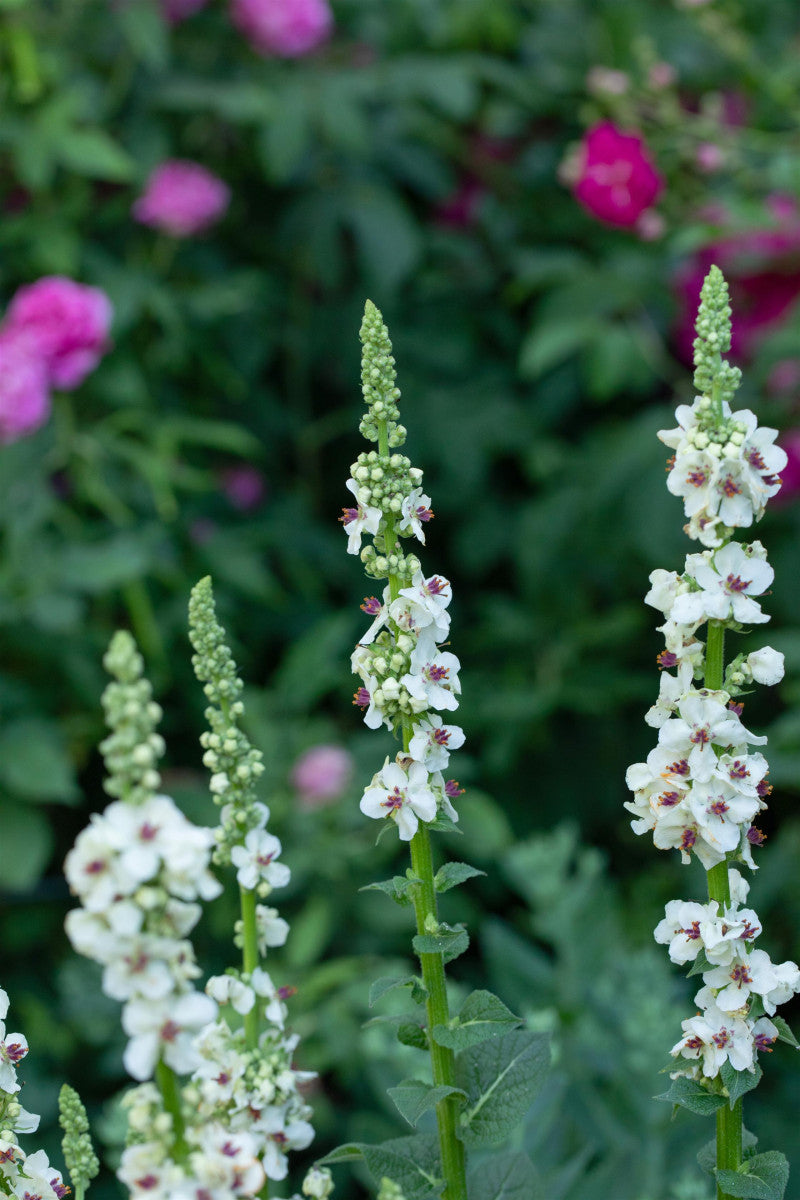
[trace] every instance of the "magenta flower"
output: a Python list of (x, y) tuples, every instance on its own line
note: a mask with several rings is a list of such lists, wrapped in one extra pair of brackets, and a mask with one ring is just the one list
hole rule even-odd
[(220, 479), (223, 491), (234, 508), (244, 512), (253, 510), (261, 504), (266, 494), (266, 483), (263, 473), (253, 466), (245, 464), (228, 468), (221, 472)]
[(786, 452), (788, 460), (786, 467), (781, 470), (782, 487), (780, 492), (774, 501), (775, 505), (795, 501), (800, 493), (800, 429), (795, 428), (788, 431), (780, 437), (779, 445)]
[(35, 432), (47, 420), (50, 410), (47, 367), (33, 339), (4, 330), (0, 335), (0, 444), (9, 444)]
[(625, 134), (610, 122), (604, 122), (589, 130), (583, 140), (574, 191), (576, 199), (593, 215), (609, 224), (622, 227), (632, 227), (644, 211), (653, 204), (663, 189), (663, 180), (654, 167), (642, 138), (637, 134)]
[(350, 780), (353, 768), (353, 760), (349, 752), (340, 746), (328, 744), (321, 744), (312, 747), (299, 757), (292, 768), (291, 781), (297, 791), (300, 806), (308, 809), (322, 807), (336, 799), (342, 794)]
[(231, 0), (231, 20), (249, 41), (254, 49), (261, 55), (291, 58), (306, 55), (328, 39), (333, 29), (333, 17), (327, 0)]
[(156, 167), (147, 180), (144, 191), (132, 206), (132, 215), (140, 223), (157, 228), (175, 237), (188, 237), (206, 230), (222, 217), (229, 204), (230, 190), (224, 182), (200, 164), (191, 161), (174, 159), (168, 160)]
[(4, 331), (12, 335), (22, 335), (32, 343), (38, 356), (43, 360), (48, 372), (50, 385), (63, 390), (75, 389), (95, 367), (109, 346), (109, 330), (113, 313), (111, 303), (103, 291), (60, 276), (48, 276), (19, 289), (10, 303), (4, 323)]

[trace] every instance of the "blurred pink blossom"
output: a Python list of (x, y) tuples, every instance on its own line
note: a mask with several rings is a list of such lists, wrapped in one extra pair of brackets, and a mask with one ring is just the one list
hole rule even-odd
[(664, 61), (657, 61), (650, 66), (648, 73), (648, 81), (653, 88), (662, 89), (669, 87), (676, 81), (677, 73), (675, 69), (671, 63)]
[(453, 192), (437, 205), (434, 214), (436, 222), (443, 226), (454, 229), (465, 229), (474, 223), (487, 190), (483, 184), (474, 178), (465, 178)]
[(636, 133), (624, 133), (610, 122), (602, 122), (586, 132), (581, 146), (574, 185), (575, 197), (591, 214), (612, 225), (622, 227), (634, 226), (641, 214), (653, 204), (663, 189), (663, 181), (653, 165), (643, 139)]
[(298, 799), (301, 806), (308, 809), (322, 807), (336, 799), (343, 793), (351, 778), (353, 767), (353, 757), (343, 747), (331, 744), (319, 744), (304, 752), (296, 761), (291, 772), (291, 781), (298, 793)]
[(725, 160), (725, 155), (723, 150), (717, 144), (710, 142), (705, 142), (698, 145), (695, 152), (695, 160), (699, 169), (706, 173), (712, 173), (720, 169)]
[(75, 389), (95, 367), (109, 346), (109, 330), (113, 313), (111, 303), (103, 291), (60, 276), (46, 276), (29, 285), (20, 288), (11, 301), (3, 325), (4, 330), (11, 334), (24, 334), (35, 346), (48, 371), (50, 385), (63, 390)]
[(298, 57), (308, 54), (328, 38), (333, 30), (333, 17), (327, 0), (231, 0), (230, 14), (232, 22), (245, 36), (257, 52), (265, 56)]
[(266, 481), (263, 473), (251, 465), (245, 464), (227, 468), (221, 472), (220, 479), (222, 490), (232, 505), (241, 511), (251, 511), (260, 505), (266, 494)]
[(681, 314), (676, 331), (677, 348), (682, 358), (691, 363), (695, 322), (701, 286), (710, 266), (715, 263), (722, 271), (729, 285), (731, 306), (734, 313), (731, 348), (732, 359), (749, 359), (761, 339), (780, 323), (800, 295), (800, 219), (793, 206), (782, 221), (769, 228), (746, 231), (721, 238), (695, 252), (676, 276), (675, 285), (681, 307)]
[(780, 436), (778, 443), (786, 453), (788, 457), (787, 465), (781, 472), (782, 486), (773, 503), (784, 503), (796, 499), (800, 492), (800, 429), (795, 428), (786, 432)]
[(206, 230), (223, 216), (229, 204), (230, 190), (223, 181), (200, 164), (186, 160), (168, 160), (156, 167), (147, 180), (144, 191), (131, 208), (133, 216), (139, 222), (159, 229), (175, 237), (188, 237)]
[(768, 393), (786, 394), (800, 391), (800, 358), (788, 358), (777, 361), (769, 373), (765, 386)]
[(636, 233), (644, 241), (654, 241), (659, 239), (664, 235), (666, 228), (666, 223), (662, 215), (653, 209), (646, 209), (637, 219), (635, 226)]
[(50, 410), (50, 398), (48, 390), (48, 373), (45, 361), (38, 352), (37, 344), (33, 339), (4, 330), (0, 335), (0, 443), (8, 444), (32, 433), (47, 421)]
[(162, 8), (165, 17), (170, 23), (175, 24), (193, 15), (207, 5), (208, 0), (161, 0)]

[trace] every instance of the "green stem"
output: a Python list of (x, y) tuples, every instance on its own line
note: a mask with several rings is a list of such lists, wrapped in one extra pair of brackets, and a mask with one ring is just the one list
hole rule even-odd
[[(429, 1043), (434, 1086), (455, 1086), (455, 1068), (453, 1051), (436, 1043), (430, 1034), (436, 1025), (447, 1024), (450, 1019), (443, 955), (438, 953), (419, 954), (423, 981), (427, 994), (426, 1007)], [(443, 1174), (446, 1182), (443, 1200), (466, 1200), (466, 1188), (464, 1146), (457, 1136), (458, 1099), (451, 1094), (439, 1103), (436, 1109)], [(421, 822), (410, 844), (412, 871), (419, 881), (414, 890), (414, 903), (418, 934), (429, 933), (429, 916), (438, 923), (438, 917), (430, 836), (427, 825)]]
[[(256, 907), (256, 894), (254, 890), (240, 887), (240, 897), (243, 938), (243, 971), (245, 975), (251, 975), (258, 965), (259, 961), (257, 938)], [(257, 1002), (244, 1017), (244, 1024), (246, 1044), (249, 1050), (257, 1050), (259, 1031), (259, 1006)]]
[(185, 1125), (181, 1109), (181, 1100), (177, 1076), (174, 1072), (161, 1058), (157, 1063), (155, 1069), (155, 1081), (161, 1094), (165, 1111), (172, 1116), (174, 1140), (173, 1150), (176, 1159), (180, 1160), (185, 1156), (187, 1149), (185, 1141)]
[[(728, 1104), (717, 1111), (716, 1122), (717, 1157), (716, 1162), (718, 1169), (737, 1170), (742, 1160), (742, 1102), (739, 1098), (732, 1110)], [(710, 621), (708, 625), (706, 653), (705, 687), (711, 690), (718, 690), (722, 687), (724, 676), (724, 646), (725, 626), (722, 622)], [(707, 872), (709, 899), (718, 902), (721, 908), (730, 904), (730, 895), (727, 860), (722, 861)], [(717, 1200), (733, 1200), (718, 1184), (717, 1189)]]

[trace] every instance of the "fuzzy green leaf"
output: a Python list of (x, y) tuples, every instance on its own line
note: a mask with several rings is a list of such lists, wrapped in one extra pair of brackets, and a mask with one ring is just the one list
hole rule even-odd
[(383, 892), (401, 906), (409, 906), (412, 902), (411, 889), (420, 881), (415, 878), (409, 878), (405, 876), (395, 876), (391, 879), (377, 882), (363, 886), (359, 891), (376, 890)]
[(781, 1152), (771, 1151), (747, 1159), (738, 1170), (719, 1170), (715, 1172), (719, 1186), (729, 1195), (744, 1200), (783, 1200), (789, 1176), (789, 1166), (785, 1157)]
[[(713, 1174), (716, 1169), (716, 1158), (717, 1152), (716, 1137), (714, 1137), (701, 1148), (697, 1155), (697, 1161), (700, 1168), (708, 1173)], [(742, 1144), (743, 1150), (753, 1149), (757, 1144), (758, 1138), (744, 1127), (742, 1133)]]
[(716, 964), (710, 963), (707, 958), (702, 948), (698, 953), (687, 975), (687, 979), (712, 969)]
[(776, 1015), (769, 1019), (771, 1019), (778, 1031), (778, 1040), (786, 1043), (796, 1048), (800, 1049), (800, 1044), (785, 1019)]
[(402, 1116), (413, 1126), (417, 1125), (418, 1121), (425, 1112), (436, 1107), (438, 1103), (449, 1095), (457, 1093), (464, 1097), (463, 1091), (448, 1085), (435, 1086), (418, 1080), (410, 1079), (402, 1082), (395, 1087), (389, 1088), (388, 1092)]
[(527, 1155), (523, 1153), (498, 1154), (479, 1165), (471, 1175), (468, 1184), (468, 1200), (543, 1200), (544, 1192), (537, 1172)]
[(668, 1091), (655, 1097), (673, 1104), (682, 1106), (699, 1115), (709, 1115), (726, 1104), (726, 1097), (709, 1092), (697, 1082), (684, 1076), (680, 1076), (672, 1081)]
[(374, 1146), (362, 1143), (349, 1143), (336, 1149), (319, 1162), (323, 1165), (329, 1165), (363, 1159), (377, 1184), (384, 1177), (390, 1178), (399, 1186), (406, 1200), (428, 1200), (432, 1196), (439, 1196), (444, 1187), (439, 1160), (438, 1136), (413, 1135), (406, 1138), (393, 1139)]
[(437, 871), (434, 880), (434, 886), (437, 892), (445, 892), (473, 877), (485, 875), (487, 873), (462, 862), (447, 862)]
[(720, 1075), (725, 1086), (728, 1091), (730, 1107), (732, 1110), (740, 1097), (757, 1086), (763, 1074), (761, 1067), (756, 1063), (753, 1071), (738, 1071), (733, 1068), (729, 1061), (725, 1061), (720, 1070)]
[(441, 924), (437, 934), (418, 934), (412, 940), (413, 948), (418, 955), (427, 954), (442, 954), (445, 963), (450, 962), (466, 951), (469, 945), (469, 936), (466, 930), (461, 926), (452, 927), (446, 924)]
[(377, 1001), (390, 991), (402, 987), (408, 987), (412, 989), (412, 996), (417, 989), (422, 991), (422, 995), (418, 1000), (418, 995), (414, 995), (415, 1002), (420, 1002), (424, 999), (426, 994), (420, 982), (416, 976), (411, 975), (403, 977), (381, 977), (371, 984), (369, 994), (369, 1008), (373, 1007)]
[(500, 1143), (508, 1136), (523, 1116), (543, 1085), (550, 1063), (549, 1035), (520, 1030), (484, 1042), (460, 1053), (456, 1060), (456, 1081), (467, 1093), (468, 1101), (461, 1118), (460, 1137), (469, 1146)]
[(459, 1051), (506, 1032), (520, 1024), (520, 1018), (516, 1017), (494, 994), (484, 990), (479, 990), (470, 994), (465, 1001), (457, 1017), (454, 1017), (448, 1025), (439, 1024), (433, 1028), (432, 1037), (437, 1044)]
[(425, 1027), (413, 1021), (406, 1021), (398, 1025), (397, 1036), (398, 1040), (401, 1044), (424, 1050), (428, 1050), (428, 1042)]

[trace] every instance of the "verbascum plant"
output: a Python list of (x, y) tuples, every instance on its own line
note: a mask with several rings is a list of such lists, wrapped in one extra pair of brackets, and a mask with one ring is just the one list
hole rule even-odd
[[(521, 1119), (543, 1082), (549, 1062), (548, 1036), (526, 1030), (501, 1000), (484, 989), (470, 993), (456, 1014), (451, 1014), (444, 966), (468, 949), (469, 937), (463, 924), (443, 924), (438, 915), (437, 895), (483, 873), (463, 862), (447, 861), (435, 870), (431, 834), (457, 832), (458, 814), (453, 804), (462, 790), (448, 775), (450, 754), (464, 743), (464, 730), (442, 717), (458, 709), (460, 660), (449, 649), (451, 585), (443, 576), (424, 573), (417, 554), (403, 550), (403, 538), (423, 543), (432, 514), (430, 498), (422, 491), (422, 474), (400, 450), (407, 433), (399, 422), (398, 391), (389, 335), (377, 308), (368, 300), (362, 326), (362, 389), (367, 408), (359, 430), (373, 448), (360, 454), (346, 484), (356, 503), (341, 516), (350, 554), (358, 554), (371, 580), (387, 580), (380, 596), (368, 596), (361, 607), (372, 621), (352, 655), (352, 668), (361, 681), (353, 699), (369, 728), (387, 727), (398, 741), (398, 752), (378, 769), (361, 797), (360, 810), (410, 846), (410, 865), (404, 874), (372, 886), (399, 904), (413, 907), (417, 928), (411, 944), (420, 962), (420, 975), (378, 980), (370, 991), (370, 1005), (395, 988), (408, 989), (417, 1008), (397, 1026), (400, 1040), (430, 1052), (430, 1079), (406, 1079), (389, 1093), (410, 1127), (435, 1112), (436, 1132), (397, 1138), (378, 1146), (355, 1144), (342, 1147), (325, 1162), (363, 1158), (380, 1188), (380, 1200), (424, 1200), (429, 1196), (466, 1200), (468, 1188), (467, 1150), (502, 1142)], [(485, 1160), (469, 1177), (469, 1200), (494, 1200), (503, 1177), (534, 1196), (537, 1174), (524, 1153)]]
[(706, 548), (688, 555), (682, 571), (654, 570), (645, 601), (663, 613), (665, 648), (657, 658), (662, 671), (659, 698), (645, 718), (658, 732), (658, 743), (644, 762), (629, 767), (626, 781), (635, 797), (624, 806), (634, 815), (633, 832), (651, 833), (657, 849), (677, 848), (685, 865), (697, 859), (707, 874), (708, 900), (672, 900), (655, 932), (656, 941), (668, 945), (670, 958), (703, 980), (695, 999), (699, 1012), (683, 1022), (683, 1036), (673, 1047), (672, 1085), (663, 1098), (701, 1114), (716, 1113), (716, 1140), (700, 1156), (701, 1164), (715, 1175), (718, 1200), (744, 1197), (782, 1200), (788, 1177), (787, 1160), (778, 1152), (755, 1153), (753, 1136), (743, 1134), (742, 1099), (761, 1079), (760, 1057), (781, 1040), (797, 1047), (796, 1039), (775, 1009), (800, 990), (800, 970), (794, 962), (773, 963), (765, 950), (753, 946), (762, 931), (757, 913), (746, 905), (749, 886), (738, 867), (755, 869), (754, 852), (765, 840), (756, 822), (770, 792), (767, 760), (758, 748), (767, 741), (742, 723), (743, 697), (755, 683), (776, 684), (783, 676), (783, 656), (769, 646), (725, 660), (725, 638), (769, 621), (757, 598), (766, 594), (775, 576), (761, 542), (735, 540), (736, 531), (749, 528), (762, 517), (768, 500), (778, 492), (787, 455), (775, 444), (776, 430), (759, 427), (752, 411), (730, 409), (741, 374), (721, 356), (730, 348), (730, 314), (727, 287), (719, 269), (712, 267), (702, 288), (695, 345), (695, 402), (677, 408), (678, 427), (658, 435), (675, 452), (669, 463), (668, 490), (683, 499), (687, 534)]

